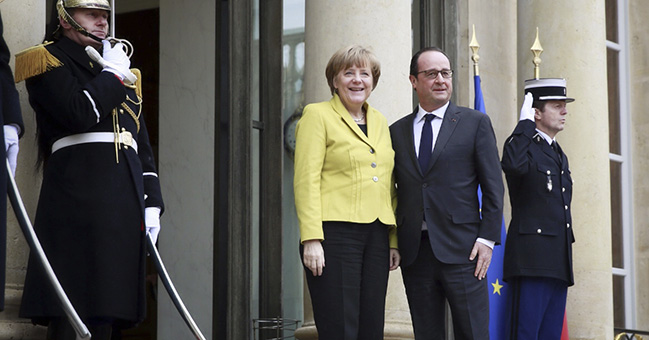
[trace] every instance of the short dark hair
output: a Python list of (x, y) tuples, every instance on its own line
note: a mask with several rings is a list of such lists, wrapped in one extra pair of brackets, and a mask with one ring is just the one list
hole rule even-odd
[(451, 61), (448, 55), (440, 48), (433, 46), (429, 46), (431, 47), (427, 47), (423, 48), (414, 54), (411, 60), (410, 65), (410, 75), (412, 75), (416, 77), (419, 71), (418, 68), (418, 60), (421, 54), (432, 51), (441, 53), (449, 60), (449, 64), (450, 65), (452, 70), (452, 66)]
[(534, 99), (532, 106), (532, 107), (537, 109), (542, 112), (544, 111), (545, 106), (547, 103), (547, 101), (535, 100)]

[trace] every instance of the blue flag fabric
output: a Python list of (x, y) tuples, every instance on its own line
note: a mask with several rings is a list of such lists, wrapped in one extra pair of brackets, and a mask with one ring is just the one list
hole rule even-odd
[[(506, 226), (505, 228), (504, 217), (502, 223), (500, 246), (494, 246), (491, 263), (487, 273), (488, 286), (489, 290), (489, 304), (490, 308), (489, 325), (490, 339), (495, 340), (506, 339), (507, 307), (508, 293), (509, 291), (507, 285), (503, 281), (504, 250), (506, 237)], [(474, 76), (475, 96), (474, 109), (486, 114), (484, 100), (481, 88), (481, 81), (480, 76)], [(482, 195), (479, 187), (478, 194), (481, 206), (482, 203)]]

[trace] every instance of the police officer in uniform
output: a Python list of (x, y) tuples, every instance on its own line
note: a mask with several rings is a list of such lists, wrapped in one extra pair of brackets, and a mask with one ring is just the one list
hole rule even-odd
[(501, 165), (506, 175), (512, 209), (512, 218), (507, 235), (504, 264), (504, 278), (512, 288), (512, 305), (509, 332), (509, 338), (523, 340), (557, 340), (561, 335), (568, 287), (574, 284), (572, 265), (572, 245), (574, 238), (571, 213), (572, 182), (567, 158), (555, 139), (556, 134), (563, 130), (567, 113), (566, 104), (575, 100), (566, 96), (566, 79), (531, 79), (525, 82), (526, 95), (521, 111), (519, 123), (505, 143)]
[[(17, 56), (16, 80), (25, 79), (31, 105), (36, 113), (39, 154), (43, 168), (43, 181), (35, 219), (36, 232), (62, 285), (83, 321), (88, 325), (94, 339), (110, 339), (112, 330), (133, 326), (145, 318), (145, 236), (148, 231), (155, 239), (160, 226), (159, 219), (163, 206), (159, 181), (143, 115), (143, 103), (137, 70), (130, 70), (130, 61), (121, 44), (112, 45), (107, 40), (110, 6), (107, 0), (57, 0), (58, 27), (48, 38), (53, 41), (28, 49)], [(47, 339), (75, 339), (75, 335), (36, 257), (30, 256), (20, 312), (20, 316), (49, 327)], [(86, 50), (87, 45), (98, 51), (103, 60), (92, 60)]]

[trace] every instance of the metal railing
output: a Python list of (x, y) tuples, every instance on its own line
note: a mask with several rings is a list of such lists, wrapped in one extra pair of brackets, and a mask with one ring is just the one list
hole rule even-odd
[[(614, 340), (642, 340), (649, 339), (649, 331), (644, 331), (628, 329), (616, 328), (614, 328), (614, 333), (616, 334)], [(645, 337), (642, 336), (644, 335)]]
[(282, 318), (278, 317), (277, 318), (253, 319), (253, 324), (254, 340), (270, 340), (291, 339), (295, 339), (293, 334), (298, 327), (300, 320)]

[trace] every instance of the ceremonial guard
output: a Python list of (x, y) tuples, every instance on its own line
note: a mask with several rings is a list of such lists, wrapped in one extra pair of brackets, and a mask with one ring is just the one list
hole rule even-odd
[(563, 130), (567, 113), (566, 104), (575, 100), (566, 96), (566, 79), (532, 79), (525, 82), (525, 98), (519, 122), (512, 134), (505, 142), (502, 159), (502, 167), (506, 175), (512, 209), (512, 217), (507, 236), (504, 258), (504, 278), (512, 288), (512, 314), (510, 319), (509, 339), (522, 339), (555, 340), (561, 338), (568, 286), (574, 285), (572, 265), (572, 245), (574, 238), (571, 216), (572, 181), (567, 158), (555, 139), (556, 134)]
[[(155, 239), (159, 230), (159, 216), (164, 207), (153, 155), (143, 117), (143, 102), (139, 72), (130, 68), (130, 61), (121, 43), (112, 46), (107, 37), (110, 6), (107, 0), (58, 0), (56, 4), (57, 17), (51, 25), (44, 44), (31, 48), (17, 55), (16, 81), (25, 79), (31, 105), (36, 113), (39, 155), (43, 170), (43, 180), (35, 221), (36, 232), (56, 274), (81, 318), (88, 325), (93, 339), (110, 339), (112, 330), (129, 327), (143, 320), (145, 316), (145, 236), (148, 231)], [(40, 264), (32, 253), (29, 259), (20, 316), (49, 327), (47, 339), (75, 339), (75, 334), (64, 314)]]
[[(3, 25), (2, 18), (0, 15), (0, 123), (3, 127), (0, 131), (0, 140), (5, 140), (5, 146), (4, 153), (0, 147), (0, 158), (4, 164), (7, 158), (12, 169), (15, 173), (19, 144), (19, 137), (23, 135), (24, 131), (24, 127), (21, 112), (18, 92), (16, 90), (11, 69), (9, 65), (10, 53), (3, 36)], [(6, 195), (7, 175), (6, 166), (3, 164), (0, 170), (0, 208), (0, 311), (4, 309), (4, 301), (6, 238)]]

